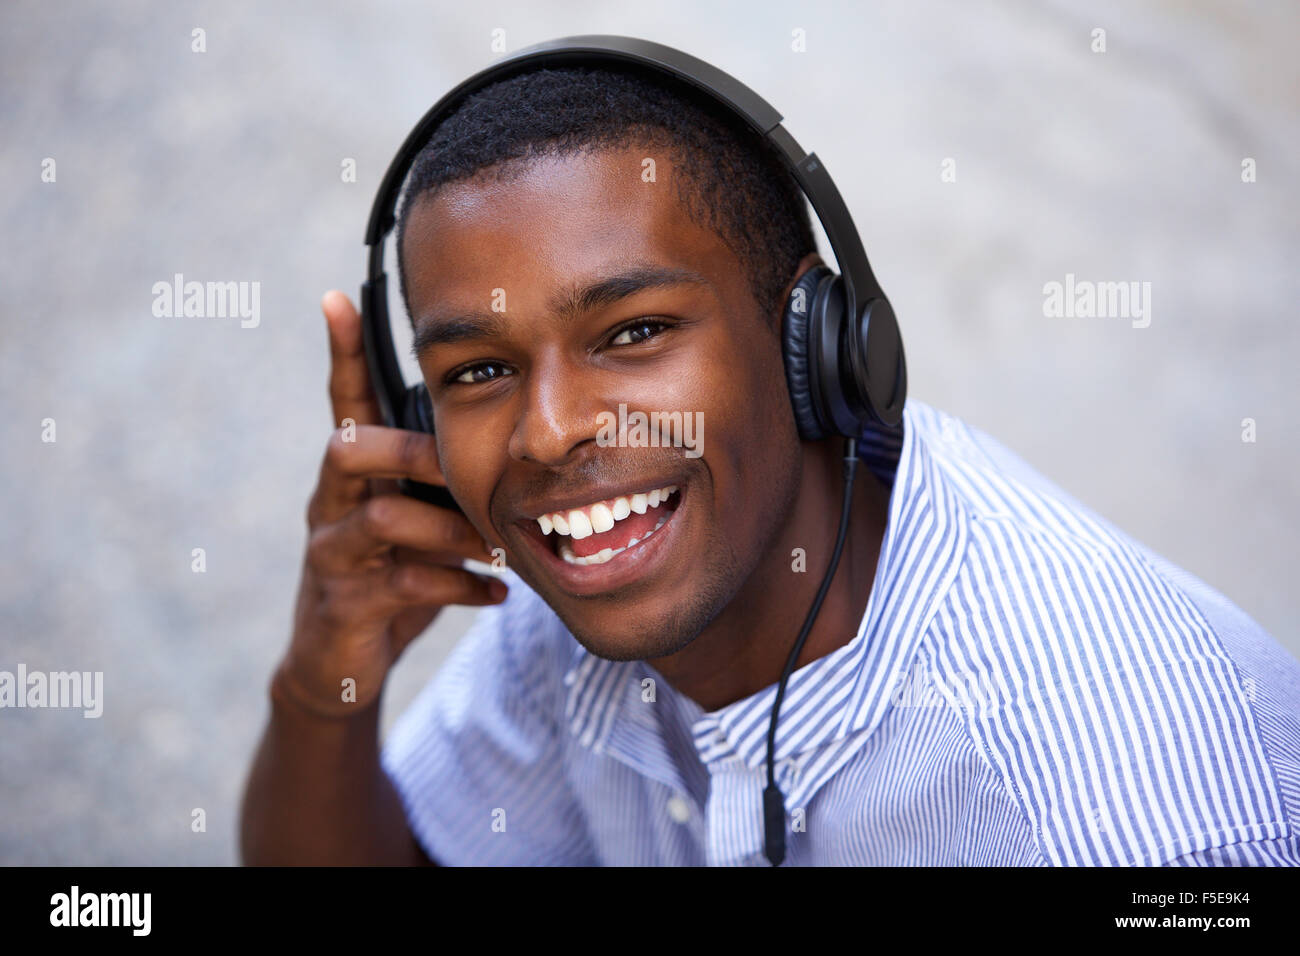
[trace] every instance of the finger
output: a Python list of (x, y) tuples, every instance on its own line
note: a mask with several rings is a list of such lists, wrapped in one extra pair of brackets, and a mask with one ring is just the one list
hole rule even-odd
[(499, 604), (510, 591), (502, 581), (477, 575), (458, 567), (435, 567), (431, 564), (413, 563), (397, 563), (392, 566), (370, 572), (369, 586), (374, 597), (374, 606), (384, 614), (394, 614), (409, 607), (443, 607), (454, 604), (473, 605)]
[(354, 428), (337, 428), (328, 442), (316, 491), (308, 508), (308, 524), (313, 527), (320, 523), (339, 520), (368, 496), (368, 480), (374, 479), (408, 477), (429, 484), (446, 486), (438, 460), (436, 440), (433, 436), (407, 430), (374, 425), (359, 425)]
[[(405, 546), (394, 546), (389, 553), (392, 561), (413, 561), (442, 566), (460, 567), (465, 559), (465, 555), (448, 550), (420, 548), (413, 548)], [(481, 557), (475, 557), (474, 560), (491, 563)]]
[(329, 587), (323, 590), (310, 611), (337, 633), (346, 634), (358, 627), (385, 621), (410, 608), (436, 608), (454, 604), (481, 605), (500, 603), (508, 594), (508, 588), (503, 581), (478, 575), (460, 568), (438, 567), (420, 562), (399, 562), (349, 577), (333, 579)]
[(370, 484), (370, 492), (371, 496), (385, 494), (397, 494), (402, 492), (397, 481), (390, 479), (373, 479)]
[(312, 533), (308, 545), (308, 559), (317, 570), (338, 573), (348, 572), (391, 548), (398, 547), (445, 555), (455, 560), (470, 559), (490, 564), (492, 556), (480, 534), (463, 514), (401, 495), (384, 495), (367, 500), (338, 521), (320, 526)]
[(328, 327), (331, 362), (329, 389), (335, 427), (339, 426), (349, 417), (357, 424), (383, 424), (383, 419), (370, 377), (365, 355), (361, 319), (347, 295), (338, 290), (331, 290), (322, 297), (321, 305)]

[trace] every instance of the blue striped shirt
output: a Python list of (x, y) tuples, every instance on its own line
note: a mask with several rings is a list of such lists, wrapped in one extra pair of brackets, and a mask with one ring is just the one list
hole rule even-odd
[[(793, 672), (782, 707), (774, 754), (788, 819), (786, 865), (1300, 865), (1300, 664), (1236, 606), (1187, 572), (1166, 562), (1077, 502), (985, 433), (911, 398), (897, 429), (868, 429), (859, 445), (862, 460), (890, 489), (889, 519), (865, 615), (853, 641)], [(546, 604), (510, 571), (505, 603), (483, 609), (443, 666), (396, 721), (380, 752), (416, 837), (433, 860), (448, 865), (764, 865), (762, 815), (767, 730), (776, 684), (711, 713), (677, 692), (646, 662), (612, 662), (587, 654)]]

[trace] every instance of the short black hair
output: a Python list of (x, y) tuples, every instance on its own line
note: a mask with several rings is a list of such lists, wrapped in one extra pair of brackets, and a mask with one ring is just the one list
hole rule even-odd
[(742, 263), (755, 299), (774, 331), (780, 332), (781, 295), (804, 255), (817, 251), (805, 195), (775, 148), (743, 121), (705, 95), (674, 80), (632, 69), (579, 66), (535, 69), (498, 81), (472, 94), (441, 123), (413, 162), (398, 220), (398, 263), (401, 294), (409, 317), (411, 313), (402, 254), (407, 223), (415, 201), (445, 185), (505, 171), (532, 158), (635, 145), (662, 146), (672, 151), (679, 171), (678, 198), (691, 220), (717, 233)]

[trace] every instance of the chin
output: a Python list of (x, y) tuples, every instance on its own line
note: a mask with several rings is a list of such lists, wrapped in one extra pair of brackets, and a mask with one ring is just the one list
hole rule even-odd
[(589, 607), (574, 608), (571, 603), (558, 607), (546, 599), (578, 643), (591, 654), (612, 661), (652, 660), (674, 654), (687, 648), (724, 609), (732, 594), (721, 594), (725, 587), (721, 581), (711, 580), (701, 585), (685, 601), (676, 595), (661, 607), (648, 607), (649, 602), (639, 602), (635, 608), (623, 605), (597, 611)]
[(616, 610), (599, 616), (570, 614), (556, 609), (557, 614), (580, 645), (594, 656), (613, 661), (632, 661), (656, 658), (681, 650), (698, 636), (699, 629), (684, 634), (669, 626), (636, 626), (631, 622), (642, 615)]

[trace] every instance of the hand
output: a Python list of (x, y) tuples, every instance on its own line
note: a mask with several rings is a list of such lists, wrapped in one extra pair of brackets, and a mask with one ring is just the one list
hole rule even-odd
[[(492, 562), (486, 543), (464, 515), (399, 494), (394, 478), (403, 477), (445, 486), (433, 435), (385, 427), (372, 389), (363, 349), (360, 317), (346, 295), (332, 290), (321, 300), (329, 333), (332, 366), (330, 392), (336, 430), (329, 440), (317, 485), (307, 512), (309, 534), (290, 648), (277, 670), (272, 686), (274, 696), (320, 716), (348, 716), (360, 712), (379, 699), (386, 675), (406, 646), (429, 626), (444, 605), (483, 605), (501, 602), (507, 591), (502, 581), (485, 578), (458, 567), (463, 558)], [(355, 702), (343, 700), (343, 679), (355, 680)], [(355, 421), (353, 442), (341, 425), (348, 417)]]

